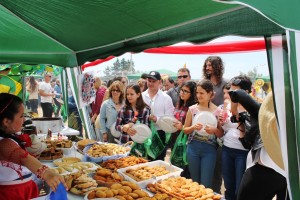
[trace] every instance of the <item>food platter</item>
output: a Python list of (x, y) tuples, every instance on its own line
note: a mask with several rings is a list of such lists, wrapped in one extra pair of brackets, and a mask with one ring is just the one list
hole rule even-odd
[(55, 166), (70, 165), (72, 165), (73, 164), (81, 161), (81, 159), (76, 157), (64, 157), (66, 158), (62, 158), (54, 160), (53, 163)]
[(56, 167), (50, 168), (50, 170), (61, 175), (65, 175), (75, 173), (79, 171), (79, 170), (70, 166), (59, 166), (61, 167)]
[(152, 133), (151, 129), (146, 125), (144, 124), (134, 124), (132, 127), (132, 129), (134, 129), (138, 132), (135, 135), (131, 136), (131, 139), (135, 142), (140, 143), (144, 143), (144, 141), (150, 137), (151, 137)]
[(111, 143), (107, 143), (97, 142), (99, 143), (90, 144), (85, 147), (83, 151), (84, 152), (84, 156), (83, 161), (93, 162), (97, 163), (106, 161), (107, 160), (119, 159), (118, 158), (129, 156), (128, 155), (130, 151), (130, 147), (124, 147), (126, 146)]

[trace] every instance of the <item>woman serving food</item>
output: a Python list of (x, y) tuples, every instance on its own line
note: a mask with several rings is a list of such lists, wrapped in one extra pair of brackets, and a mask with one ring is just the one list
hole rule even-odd
[(38, 189), (31, 177), (33, 172), (37, 177), (45, 181), (54, 192), (56, 190), (61, 181), (67, 189), (63, 176), (60, 175), (53, 172), (25, 150), (24, 142), (18, 137), (17, 132), (21, 131), (24, 120), (24, 108), (22, 100), (18, 97), (7, 93), (0, 93), (0, 102), (3, 102), (0, 106), (0, 175), (1, 173), (0, 182), (0, 199), (19, 199), (25, 200), (38, 197)]

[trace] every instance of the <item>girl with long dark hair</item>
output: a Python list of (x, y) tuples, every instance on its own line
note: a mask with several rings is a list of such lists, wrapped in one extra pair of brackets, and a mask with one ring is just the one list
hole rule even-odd
[(50, 187), (55, 192), (60, 182), (61, 182), (67, 187), (62, 176), (53, 172), (46, 166), (26, 151), (24, 141), (16, 133), (21, 131), (24, 120), (24, 108), (22, 100), (18, 97), (7, 93), (0, 93), (0, 102), (4, 102), (0, 106), (0, 172), (1, 176), (0, 179), (0, 199), (19, 199), (26, 200), (38, 197), (38, 189), (36, 184), (32, 179), (32, 173), (36, 174), (38, 178), (43, 179)]
[(138, 121), (143, 124), (150, 126), (150, 118), (149, 120), (150, 112), (150, 108), (143, 100), (141, 92), (139, 85), (129, 85), (126, 89), (126, 96), (125, 105), (118, 113), (116, 124), (116, 130), (117, 130), (123, 133), (122, 134), (120, 138), (121, 143), (125, 143), (129, 141), (130, 140), (130, 136), (132, 136), (136, 134), (136, 130), (135, 130), (131, 127)]

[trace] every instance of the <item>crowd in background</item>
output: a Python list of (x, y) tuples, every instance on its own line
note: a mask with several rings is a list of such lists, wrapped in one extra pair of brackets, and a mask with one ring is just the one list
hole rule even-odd
[[(135, 135), (136, 131), (132, 127), (137, 121), (150, 127), (150, 123), (153, 122), (161, 140), (166, 141), (166, 134), (157, 123), (160, 117), (173, 116), (178, 120), (173, 125), (177, 130), (166, 144), (166, 147), (155, 160), (165, 160), (167, 148), (173, 149), (178, 136), (181, 131), (188, 135), (187, 152), (188, 166), (178, 166), (184, 169), (183, 175), (212, 188), (215, 192), (220, 193), (222, 182), (224, 180), (225, 192), (225, 198), (230, 200), (245, 199), (245, 194), (257, 199), (263, 199), (261, 195), (251, 195), (246, 191), (250, 188), (257, 189), (262, 186), (251, 180), (259, 180), (264, 177), (250, 177), (249, 172), (253, 166), (247, 169), (247, 157), (254, 152), (253, 145), (246, 142), (247, 134), (247, 126), (242, 119), (243, 113), (252, 113), (246, 109), (243, 104), (231, 101), (231, 92), (241, 90), (259, 105), (263, 101), (251, 95), (253, 84), (249, 77), (241, 75), (228, 80), (223, 77), (225, 69), (221, 58), (217, 56), (210, 56), (205, 61), (202, 68), (202, 81), (193, 81), (188, 68), (180, 68), (177, 73), (177, 80), (167, 77), (162, 77), (158, 71), (151, 71), (147, 74), (143, 74), (135, 84), (129, 84), (127, 77), (117, 77), (97, 88), (97, 94), (95, 102), (100, 101), (97, 116), (101, 119), (93, 121), (93, 113), (91, 120), (98, 129), (96, 139), (100, 141), (116, 143), (125, 143), (131, 140), (131, 136)], [(217, 126), (213, 127), (205, 124), (194, 122), (198, 114), (210, 112), (217, 120)], [(286, 182), (282, 179), (280, 183), (281, 189), (268, 188), (269, 196), (276, 195), (278, 199), (286, 194)], [(121, 132), (120, 137), (114, 137), (112, 130)], [(263, 88), (266, 96), (269, 90)], [(255, 152), (257, 157), (261, 156), (260, 153)], [(258, 164), (253, 161), (255, 167)], [(279, 172), (276, 176), (282, 176)], [(246, 171), (248, 176), (244, 176)], [(270, 172), (267, 176), (272, 176)], [(244, 184), (240, 187), (242, 181)], [(234, 113), (230, 112), (235, 109)]]
[(60, 113), (63, 102), (63, 94), (60, 81), (58, 78), (54, 78), (51, 73), (45, 73), (44, 80), (40, 79), (37, 80), (34, 76), (27, 77), (25, 83), (26, 81), (26, 97), (25, 102), (26, 108), (32, 112), (39, 114), (39, 107), (40, 105), (43, 111), (41, 115), (44, 117), (58, 117), (60, 116)]
[[(253, 90), (253, 82), (245, 75), (239, 75), (228, 80), (223, 77), (225, 68), (222, 59), (217, 56), (210, 56), (205, 61), (202, 67), (202, 80), (193, 82), (189, 69), (185, 67), (178, 70), (177, 81), (168, 76), (162, 77), (158, 71), (151, 71), (142, 75), (135, 83), (131, 83), (125, 76), (116, 77), (106, 82), (102, 81), (100, 77), (95, 77), (94, 85), (96, 92), (95, 100), (91, 104), (90, 121), (95, 131), (94, 139), (98, 141), (123, 144), (127, 143), (138, 132), (132, 127), (137, 123), (144, 124), (149, 127), (153, 122), (161, 141), (164, 143), (165, 147), (155, 159), (147, 158), (151, 160), (165, 160), (167, 149), (173, 150), (178, 136), (183, 131), (188, 137), (186, 157), (189, 165), (179, 166), (184, 170), (182, 175), (208, 187), (212, 188), (216, 193), (221, 193), (221, 185), (224, 180), (225, 192), (225, 198), (229, 200), (241, 199), (246, 200), (247, 196), (256, 199), (265, 199), (261, 197), (248, 192), (252, 190), (258, 190), (263, 185), (258, 182), (268, 175), (279, 181), (280, 187), (268, 188), (269, 197), (277, 195), (277, 199), (286, 199), (286, 182), (283, 173), (266, 160), (262, 143), (259, 138), (258, 124), (250, 126), (246, 123), (247, 116), (255, 120), (256, 114), (253, 110), (258, 110), (263, 99), (258, 99), (250, 95)], [(51, 74), (46, 73), (43, 81), (38, 82), (31, 75), (26, 83), (26, 89), (28, 96), (26, 104), (29, 109), (37, 113), (39, 103), (43, 112), (43, 117), (60, 116), (61, 103), (63, 95), (59, 79), (52, 79)], [(176, 120), (173, 125), (178, 130), (171, 134), (170, 140), (167, 139), (166, 133), (158, 124), (159, 119), (167, 116), (173, 116)], [(217, 121), (217, 126), (212, 126), (198, 122), (197, 117), (204, 113), (210, 113)], [(82, 133), (82, 126), (73, 95), (68, 95), (70, 111), (77, 114), (77, 123), (81, 126), (76, 128)], [(248, 142), (248, 134), (249, 130), (257, 136), (252, 142)], [(266, 96), (270, 89), (265, 84), (262, 88)], [(256, 169), (258, 176), (250, 175)], [(263, 173), (266, 167), (273, 170)], [(114, 132), (119, 132), (120, 136), (115, 136)], [(246, 105), (242, 98), (247, 99)]]

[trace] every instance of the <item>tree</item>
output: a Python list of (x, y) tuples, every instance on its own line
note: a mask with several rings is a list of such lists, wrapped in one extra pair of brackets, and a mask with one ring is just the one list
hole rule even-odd
[(108, 65), (107, 68), (106, 66), (103, 72), (106, 76), (110, 76), (110, 69)]
[(107, 76), (118, 76), (130, 74), (135, 72), (134, 66), (134, 62), (129, 60), (125, 60), (123, 57), (121, 60), (121, 62), (118, 58), (113, 64), (113, 66), (107, 66), (104, 70), (104, 74)]
[(253, 69), (247, 72), (247, 74), (246, 74), (242, 72), (240, 72), (240, 75), (244, 75), (248, 76), (251, 80), (253, 83), (256, 79), (256, 77), (261, 77), (262, 75), (263, 74), (259, 74), (257, 71), (257, 69), (255, 66)]

